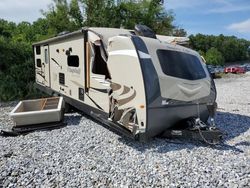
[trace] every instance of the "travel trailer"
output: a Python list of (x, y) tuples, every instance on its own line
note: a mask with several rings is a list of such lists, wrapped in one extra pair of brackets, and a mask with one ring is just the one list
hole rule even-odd
[(197, 52), (185, 47), (178, 45), (178, 38), (173, 38), (174, 43), (168, 42), (170, 38), (155, 34), (147, 26), (137, 25), (134, 30), (119, 29), (111, 28), (96, 28), (94, 27), (86, 28), (70, 33), (65, 33), (50, 39), (33, 44), (36, 75), (36, 87), (41, 90), (51, 95), (63, 97), (67, 104), (71, 105), (105, 124), (118, 130), (134, 138), (141, 140), (145, 140), (173, 129), (186, 130), (187, 127), (182, 127), (182, 122), (187, 122), (192, 118), (201, 125), (206, 125), (201, 123), (210, 121), (213, 125), (213, 118), (216, 106), (216, 91), (214, 83), (207, 69), (200, 56)]

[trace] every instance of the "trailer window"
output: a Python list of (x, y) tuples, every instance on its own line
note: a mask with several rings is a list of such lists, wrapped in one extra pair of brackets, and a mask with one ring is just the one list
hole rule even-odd
[(67, 60), (68, 66), (75, 67), (79, 67), (79, 57), (76, 55), (69, 55), (67, 58)]
[(45, 54), (45, 62), (46, 64), (49, 63), (49, 58), (48, 49), (45, 49), (44, 54), (45, 52), (44, 56)]
[(40, 46), (36, 46), (35, 50), (36, 48), (36, 54), (39, 55), (41, 54), (41, 47)]
[(157, 50), (157, 54), (159, 59), (162, 70), (166, 75), (176, 77), (183, 79), (192, 80), (196, 80), (201, 79), (206, 77), (206, 74), (198, 57), (197, 57), (193, 55), (181, 52), (168, 50)]
[(41, 59), (36, 59), (36, 66), (38, 67), (42, 67), (41, 64)]

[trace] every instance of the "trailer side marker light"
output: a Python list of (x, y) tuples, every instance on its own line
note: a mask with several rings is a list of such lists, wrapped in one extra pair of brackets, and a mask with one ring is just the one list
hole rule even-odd
[(145, 106), (143, 105), (138, 106), (143, 109)]

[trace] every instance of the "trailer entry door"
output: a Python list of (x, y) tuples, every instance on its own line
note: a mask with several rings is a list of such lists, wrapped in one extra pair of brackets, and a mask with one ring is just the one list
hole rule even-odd
[(110, 78), (111, 78), (107, 67), (106, 60), (103, 54), (103, 47), (101, 44), (101, 40), (97, 35), (90, 31), (88, 31), (88, 40), (85, 45), (86, 49), (86, 55), (85, 53), (86, 59), (86, 64), (85, 69), (86, 67), (85, 76), (85, 81), (87, 93), (86, 94), (90, 99), (93, 103), (94, 107), (96, 107), (106, 112), (108, 112), (109, 108), (109, 101), (108, 92), (110, 88), (110, 81), (109, 83)]

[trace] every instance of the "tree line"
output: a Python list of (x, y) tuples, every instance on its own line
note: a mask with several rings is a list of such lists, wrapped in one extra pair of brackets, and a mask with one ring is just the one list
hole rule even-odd
[(206, 60), (208, 64), (217, 65), (223, 65), (229, 63), (250, 60), (250, 41), (242, 39), (239, 39), (233, 36), (225, 36), (221, 34), (222, 35), (216, 36), (210, 35), (196, 34), (198, 35), (193, 35), (189, 36), (190, 40), (190, 47), (198, 51)]
[[(33, 60), (32, 43), (49, 38), (53, 37), (64, 31), (74, 31), (79, 29), (84, 26), (89, 27), (109, 27), (133, 29), (136, 24), (143, 24), (148, 26), (154, 30), (157, 34), (180, 36), (186, 36), (186, 30), (173, 24), (174, 18), (173, 12), (165, 10), (161, 4), (161, 0), (140, 0), (136, 1), (126, 0), (69, 0), (53, 0), (46, 10), (41, 10), (41, 17), (32, 23), (27, 22), (15, 23), (0, 19), (0, 101), (5, 101), (18, 99), (31, 98), (39, 95), (33, 88), (35, 73)], [(226, 37), (222, 35), (217, 37), (213, 36), (198, 35), (190, 37), (190, 46), (204, 55), (209, 63), (219, 64), (208, 59), (221, 56), (220, 62), (228, 61), (243, 60), (247, 58), (245, 51), (248, 44), (249, 47), (249, 41), (244, 40), (233, 37)]]

